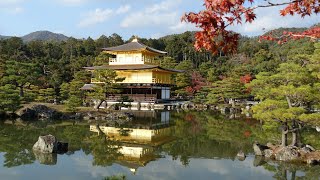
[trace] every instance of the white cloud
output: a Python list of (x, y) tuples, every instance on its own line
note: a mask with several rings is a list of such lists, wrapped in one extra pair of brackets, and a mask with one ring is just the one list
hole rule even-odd
[(120, 26), (126, 28), (139, 28), (151, 26), (155, 27), (156, 26), (166, 26), (171, 25), (175, 23), (177, 18), (178, 18), (178, 14), (174, 12), (164, 13), (144, 14), (146, 13), (141, 12), (137, 12), (129, 15), (121, 22)]
[(6, 6), (15, 5), (24, 1), (25, 0), (1, 0), (0, 3), (0, 7)]
[(83, 4), (89, 1), (87, 0), (59, 0), (60, 2), (61, 3), (65, 5), (75, 6)]
[(174, 33), (181, 33), (187, 31), (196, 31), (200, 29), (198, 28), (193, 24), (184, 22), (179, 22), (179, 23), (169, 27)]
[(131, 8), (131, 6), (127, 5), (123, 5), (125, 6), (120, 6), (116, 11), (117, 14), (120, 14), (128, 12)]
[(103, 10), (99, 8), (97, 8), (97, 9), (91, 12), (87, 13), (86, 17), (82, 20), (81, 21), (78, 25), (80, 27), (86, 27), (100, 23), (102, 23), (106, 21), (112, 15), (113, 11), (114, 10), (109, 9), (105, 9)]
[(23, 12), (24, 10), (24, 8), (19, 6), (26, 0), (1, 0), (0, 3), (0, 11), (4, 12), (5, 13), (14, 14), (18, 14)]
[(24, 10), (22, 7), (16, 7), (12, 9), (10, 9), (10, 11), (11, 13), (16, 14), (22, 13)]
[(177, 12), (176, 9), (182, 2), (182, 0), (178, 0), (174, 1), (170, 0), (165, 0), (157, 4), (154, 4), (151, 6), (146, 7), (144, 10), (135, 12), (130, 14), (123, 19), (120, 25), (121, 27), (128, 28), (132, 28), (153, 27), (157, 27), (164, 26), (168, 27), (177, 24), (177, 21), (180, 21), (180, 13)]
[(244, 23), (241, 25), (237, 25), (230, 27), (230, 29), (235, 31), (244, 35), (254, 36), (263, 34), (266, 31), (282, 27), (308, 27), (314, 24), (319, 23), (320, 19), (318, 15), (313, 15), (309, 17), (301, 18), (301, 17), (297, 15), (293, 16), (286, 16), (282, 17), (279, 12), (282, 7), (275, 7), (273, 8), (261, 8), (256, 10), (257, 18), (251, 23)]
[(119, 8), (115, 10), (111, 9), (102, 9), (98, 8), (93, 11), (87, 13), (77, 26), (81, 27), (87, 27), (101, 23), (105, 22), (107, 20), (111, 17), (117, 14), (117, 15), (125, 13), (129, 11), (131, 7), (128, 5), (123, 5), (125, 6), (120, 6)]
[(155, 4), (151, 6), (146, 8), (145, 12), (148, 13), (155, 13), (161, 11), (169, 11), (173, 8), (180, 4), (183, 1), (181, 0), (176, 0), (174, 1), (170, 0), (166, 0), (159, 3), (160, 4)]
[(152, 38), (158, 38), (170, 34), (177, 33), (181, 33), (187, 31), (192, 31), (197, 30), (194, 24), (184, 23), (186, 22), (181, 22), (181, 15), (187, 10), (180, 8), (184, 5), (185, 1), (179, 0), (171, 1), (173, 0), (163, 0), (159, 2), (159, 3), (144, 7), (144, 8), (138, 11), (133, 12), (129, 14), (121, 21), (120, 26), (123, 28), (140, 30), (141, 29), (149, 31), (154, 33), (149, 36)]

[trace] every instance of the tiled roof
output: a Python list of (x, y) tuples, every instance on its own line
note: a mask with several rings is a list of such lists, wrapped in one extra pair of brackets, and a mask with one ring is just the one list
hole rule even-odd
[(95, 85), (93, 84), (86, 84), (81, 88), (79, 89), (83, 90), (93, 90)]
[(146, 50), (159, 54), (165, 54), (168, 52), (158, 50), (145, 45), (139, 42), (132, 42), (118, 46), (111, 47), (107, 48), (102, 48), (103, 50), (108, 51), (137, 51), (145, 49)]

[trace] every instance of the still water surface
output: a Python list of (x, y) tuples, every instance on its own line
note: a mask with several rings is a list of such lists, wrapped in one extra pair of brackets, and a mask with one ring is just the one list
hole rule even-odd
[[(277, 133), (262, 131), (260, 123), (250, 118), (235, 118), (212, 112), (181, 112), (133, 111), (134, 117), (131, 121), (116, 122), (99, 122), (100, 128), (108, 137), (103, 134), (99, 136), (96, 126), (97, 122), (77, 121), (36, 121), (32, 122), (1, 120), (0, 127), (0, 179), (55, 179), (102, 179), (115, 175), (125, 175), (127, 179), (260, 179), (320, 179), (320, 166), (309, 167), (301, 165), (272, 162), (267, 162), (252, 155), (252, 144), (256, 139), (260, 142), (272, 141), (278, 138)], [(49, 155), (33, 153), (32, 148), (39, 135), (50, 134), (54, 134), (60, 141), (69, 142), (69, 152), (64, 154), (58, 154)], [(248, 155), (246, 159), (237, 159), (236, 154), (241, 150)]]

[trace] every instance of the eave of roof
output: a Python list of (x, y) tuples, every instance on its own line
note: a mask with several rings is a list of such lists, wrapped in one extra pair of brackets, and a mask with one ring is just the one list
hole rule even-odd
[(93, 84), (86, 84), (81, 88), (79, 89), (81, 90), (94, 90), (95, 85)]
[(185, 71), (180, 70), (170, 69), (159, 67), (161, 66), (153, 65), (141, 64), (139, 65), (106, 65), (102, 66), (84, 67), (84, 68), (88, 70), (98, 70), (105, 69), (122, 70), (137, 70), (154, 69), (158, 69), (166, 71), (180, 73)]

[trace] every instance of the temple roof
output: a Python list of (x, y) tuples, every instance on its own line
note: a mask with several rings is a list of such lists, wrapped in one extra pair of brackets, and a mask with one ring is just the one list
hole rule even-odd
[(79, 89), (81, 90), (94, 90), (95, 85), (93, 84), (86, 84), (81, 88)]
[(166, 71), (175, 72), (179, 73), (184, 71), (179, 70), (163, 68), (157, 65), (140, 64), (137, 64), (133, 65), (105, 65), (101, 66), (85, 67), (84, 68), (88, 70), (96, 70), (105, 69), (122, 70), (139, 70), (154, 69), (158, 69)]
[(107, 48), (101, 48), (105, 51), (110, 52), (115, 52), (132, 51), (138, 51), (145, 50), (158, 54), (163, 55), (167, 53), (168, 52), (158, 50), (145, 45), (137, 41), (137, 39), (134, 39), (132, 42), (128, 43), (118, 46), (111, 47)]

